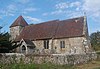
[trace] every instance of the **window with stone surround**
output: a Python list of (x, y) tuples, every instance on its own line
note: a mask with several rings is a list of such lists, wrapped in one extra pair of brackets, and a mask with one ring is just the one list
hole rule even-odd
[(62, 48), (60, 49), (65, 48), (65, 41), (60, 41), (60, 48)]
[(22, 49), (22, 53), (25, 53), (26, 52), (26, 48), (23, 44)]
[(44, 49), (49, 49), (49, 40), (44, 40)]
[(22, 49), (22, 50), (26, 50), (25, 46), (23, 44)]

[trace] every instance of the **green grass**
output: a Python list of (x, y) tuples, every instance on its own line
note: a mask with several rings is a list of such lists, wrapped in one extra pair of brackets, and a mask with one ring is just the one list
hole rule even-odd
[(34, 64), (35, 63), (27, 64), (20, 63), (10, 64), (0, 64), (0, 69), (100, 69), (100, 61), (96, 60), (94, 61), (92, 61), (85, 64), (77, 65), (74, 66), (70, 65), (57, 65), (50, 63)]
[(96, 52), (99, 56), (100, 54), (100, 50)]
[(47, 63), (39, 64), (24, 64), (21, 63), (17, 64), (5, 64), (7, 65), (3, 64), (5, 65), (0, 64), (0, 69), (76, 69), (76, 67), (75, 66), (65, 65), (55, 65), (51, 63)]
[(87, 63), (82, 65), (78, 65), (77, 68), (80, 69), (100, 69), (100, 60), (94, 60), (96, 61), (91, 61)]

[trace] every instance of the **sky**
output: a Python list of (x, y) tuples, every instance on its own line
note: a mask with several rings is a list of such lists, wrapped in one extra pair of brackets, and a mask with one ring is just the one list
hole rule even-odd
[(47, 21), (59, 19), (59, 20), (63, 20), (77, 17), (85, 16), (87, 17), (87, 21), (89, 33), (90, 34), (97, 31), (100, 31), (100, 0), (0, 0), (0, 26), (2, 26), (4, 27), (0, 30), (4, 32), (8, 32), (7, 31), (9, 32), (9, 27), (15, 20), (18, 16), (22, 15), (26, 21), (30, 24), (35, 24)]

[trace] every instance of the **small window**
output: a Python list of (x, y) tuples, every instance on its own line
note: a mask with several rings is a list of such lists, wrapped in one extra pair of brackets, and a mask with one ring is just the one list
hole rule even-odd
[(57, 49), (57, 47), (54, 48)]
[(60, 41), (60, 48), (62, 48), (60, 49), (65, 48), (65, 41)]
[(44, 40), (44, 49), (49, 49), (49, 40)]
[(76, 53), (76, 49), (74, 49), (74, 53)]
[(77, 48), (75, 46), (74, 48), (74, 53), (78, 52), (77, 51)]
[(22, 53), (25, 53), (26, 52), (26, 48), (23, 44), (22, 49)]
[(25, 46), (23, 44), (22, 49), (22, 50), (26, 50)]

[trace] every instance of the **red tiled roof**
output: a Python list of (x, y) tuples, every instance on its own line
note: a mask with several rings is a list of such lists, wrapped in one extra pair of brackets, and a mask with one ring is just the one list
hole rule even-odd
[(68, 37), (72, 37), (81, 36), (83, 33), (84, 19), (84, 17), (79, 17), (81, 18), (76, 18), (65, 20), (59, 22), (59, 25), (56, 33), (54, 38), (59, 38)]
[(16, 41), (18, 41), (22, 39), (22, 38), (27, 39), (33, 40), (44, 39), (58, 38), (73, 37), (82, 36), (83, 34), (84, 21), (84, 17), (78, 17), (80, 18), (75, 18), (61, 21), (57, 20), (46, 22), (38, 24), (26, 26), (20, 34), (16, 39)]
[(23, 39), (27, 45), (33, 46), (34, 45), (32, 41), (27, 39)]
[(10, 27), (11, 29), (11, 27), (20, 26), (27, 26), (28, 25), (24, 18), (21, 16), (19, 16), (13, 23)]
[(18, 40), (23, 38), (26, 39), (34, 40), (39, 39), (44, 39), (42, 38), (47, 39), (52, 38), (53, 34), (54, 35), (57, 25), (58, 20), (53, 20), (55, 21), (51, 21), (38, 24), (26, 26), (20, 34), (19, 38), (18, 36), (17, 39)]

